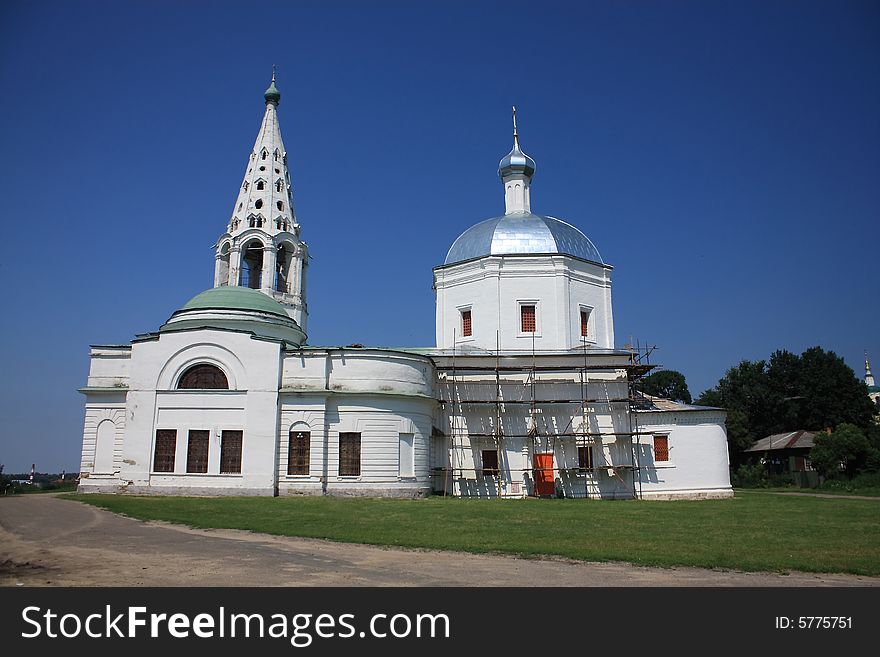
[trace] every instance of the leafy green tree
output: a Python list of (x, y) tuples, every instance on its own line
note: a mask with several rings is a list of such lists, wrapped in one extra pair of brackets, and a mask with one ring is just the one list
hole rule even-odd
[(647, 376), (639, 382), (637, 386), (639, 390), (649, 395), (689, 404), (693, 401), (687, 386), (685, 376), (680, 372), (673, 370), (661, 370)]
[(857, 426), (847, 423), (841, 423), (831, 434), (823, 433), (816, 436), (815, 444), (810, 453), (810, 460), (819, 472), (824, 475), (833, 477), (837, 475), (842, 467), (843, 473), (850, 479), (865, 467), (868, 459), (874, 451), (863, 430)]
[(770, 390), (765, 361), (752, 361), (744, 360), (728, 371), (715, 387), (703, 392), (697, 400), (697, 404), (724, 408), (728, 411), (727, 422), (728, 443), (732, 458), (751, 445), (758, 439), (767, 435), (768, 421), (772, 416), (772, 410), (777, 404), (776, 395)]
[(698, 404), (723, 407), (728, 410), (727, 426), (731, 460), (736, 461), (739, 454), (756, 440), (772, 434), (802, 429), (821, 430), (848, 422), (864, 430), (873, 425), (875, 408), (868, 397), (865, 385), (838, 355), (814, 346), (799, 356), (785, 350), (775, 351), (768, 361), (744, 361), (728, 371), (715, 387), (702, 393), (697, 400)]

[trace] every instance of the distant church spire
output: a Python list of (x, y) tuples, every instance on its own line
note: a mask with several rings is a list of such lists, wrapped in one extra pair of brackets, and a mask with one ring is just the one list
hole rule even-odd
[(865, 351), (865, 382), (868, 387), (875, 387), (875, 381), (870, 368), (867, 351)]
[(505, 189), (505, 215), (515, 214), (530, 213), (530, 183), (536, 168), (535, 161), (523, 152), (520, 147), (516, 119), (517, 110), (514, 105), (512, 109), (513, 127), (513, 146), (510, 152), (500, 161), (498, 172)]
[(305, 277), (308, 260), (307, 246), (300, 240), (300, 227), (295, 213), (287, 155), (282, 138), (277, 111), (282, 96), (276, 85), (276, 73), (273, 65), (272, 80), (264, 93), (265, 111), (227, 227), (227, 232), (218, 240), (216, 254), (215, 287), (227, 285), (253, 288), (275, 298), (288, 309), (288, 314), (306, 331)]

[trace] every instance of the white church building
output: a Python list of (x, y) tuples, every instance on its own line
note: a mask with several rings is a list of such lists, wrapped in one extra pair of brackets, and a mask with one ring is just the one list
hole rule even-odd
[(615, 349), (611, 294), (611, 268), (580, 229), (560, 219), (531, 213), (530, 184), (537, 166), (520, 148), (514, 115), (514, 148), (500, 162), (498, 171), (504, 190), (504, 214), (475, 224), (454, 240), (443, 263), (433, 269), (436, 294), (436, 347), (403, 349), (353, 347), (319, 348), (307, 345), (307, 278), (309, 255), (294, 208), (288, 162), (278, 121), (279, 94), (274, 79), (265, 94), (265, 113), (225, 232), (217, 239), (213, 287), (192, 298), (154, 332), (138, 336), (127, 345), (92, 345), (88, 378), (79, 491), (185, 495), (361, 495), (415, 497), (437, 494), (471, 497), (700, 498), (731, 496), (724, 411), (647, 397), (634, 384), (652, 368), (632, 349)]

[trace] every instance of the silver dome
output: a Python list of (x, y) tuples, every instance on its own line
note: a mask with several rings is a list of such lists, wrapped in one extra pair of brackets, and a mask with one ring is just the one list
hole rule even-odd
[(604, 263), (597, 249), (589, 239), (576, 227), (558, 219), (526, 213), (515, 213), (482, 221), (463, 232), (455, 241), (449, 250), (444, 263), (447, 265), (490, 255), (525, 254), (563, 254), (602, 264)]
[(518, 141), (515, 141), (513, 148), (499, 163), (498, 173), (502, 180), (507, 176), (518, 173), (523, 174), (528, 177), (533, 176), (536, 170), (536, 164), (533, 158), (524, 153), (519, 146)]

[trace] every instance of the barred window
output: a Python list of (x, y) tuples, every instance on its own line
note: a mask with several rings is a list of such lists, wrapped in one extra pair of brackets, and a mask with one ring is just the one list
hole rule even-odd
[(223, 430), (221, 438), (220, 474), (241, 474), (242, 452), (242, 444), (243, 432), (240, 430)]
[(497, 476), (499, 472), (498, 451), (494, 449), (490, 450), (482, 450), (482, 472), (483, 476)]
[(310, 432), (296, 431), (289, 431), (288, 464), (287, 475), (308, 475), (310, 462)]
[(339, 476), (360, 476), (361, 472), (361, 434), (354, 432), (341, 432), (339, 435)]
[(536, 309), (535, 305), (521, 305), (521, 332), (526, 333), (534, 333), (536, 330)]
[(578, 446), (578, 465), (581, 470), (593, 470), (593, 455), (592, 446)]
[(186, 473), (207, 473), (209, 441), (209, 431), (205, 430), (190, 430), (189, 433), (187, 458)]
[(655, 462), (660, 461), (669, 461), (668, 442), (668, 436), (662, 436), (658, 435), (654, 437), (654, 458)]
[(589, 333), (588, 331), (589, 321), (589, 312), (585, 310), (580, 310), (580, 317), (581, 337), (588, 337)]
[(472, 322), (471, 309), (461, 311), (462, 329), (462, 337), (468, 337), (472, 336)]
[(228, 382), (225, 374), (219, 367), (208, 364), (199, 364), (193, 366), (186, 370), (179, 380), (178, 389), (228, 389)]
[(156, 472), (174, 472), (177, 431), (175, 430), (160, 429), (156, 431), (156, 439), (153, 470)]

